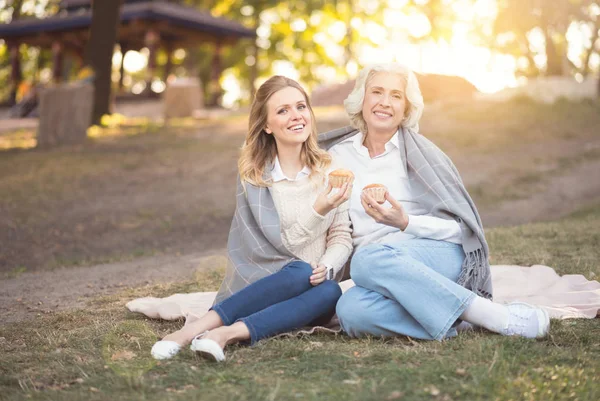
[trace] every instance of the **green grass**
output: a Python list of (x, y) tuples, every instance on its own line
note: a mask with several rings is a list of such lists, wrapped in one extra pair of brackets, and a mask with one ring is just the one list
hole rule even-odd
[[(525, 340), (478, 332), (464, 333), (454, 339), (438, 343), (399, 338), (385, 340), (376, 338), (358, 339), (322, 334), (298, 338), (281, 338), (261, 342), (255, 347), (234, 346), (227, 349), (227, 362), (222, 364), (209, 363), (184, 350), (171, 361), (159, 362), (150, 359), (149, 350), (155, 340), (177, 328), (182, 323), (156, 321), (124, 310), (125, 301), (145, 295), (164, 296), (177, 292), (216, 290), (222, 274), (222, 269), (183, 283), (131, 289), (116, 295), (92, 300), (85, 311), (75, 311), (43, 316), (35, 320), (0, 327), (0, 399), (63, 400), (196, 400), (503, 400), (600, 400), (600, 323), (599, 319), (553, 321), (549, 337), (542, 340)], [(492, 229), (487, 232), (494, 264), (525, 264), (542, 263), (555, 267), (560, 274), (580, 273), (591, 279), (600, 275), (600, 204), (558, 221)]]
[(600, 204), (577, 212), (568, 218), (550, 222), (535, 224), (529, 224), (511, 227), (496, 227), (485, 234), (492, 252), (491, 257), (491, 264), (509, 264), (526, 265), (539, 264), (552, 266), (559, 274), (583, 274), (587, 279), (598, 280), (600, 273), (600, 267), (598, 263), (600, 259)]
[(475, 102), (467, 106), (463, 103), (450, 103), (441, 110), (429, 111), (425, 109), (421, 132), (430, 138), (442, 148), (450, 150), (454, 148), (467, 149), (477, 152), (492, 153), (503, 148), (519, 147), (530, 143), (555, 139), (570, 140), (581, 138), (597, 137), (600, 123), (600, 101), (590, 100), (572, 102), (562, 99), (552, 104), (539, 103), (526, 97), (521, 97), (505, 102)]

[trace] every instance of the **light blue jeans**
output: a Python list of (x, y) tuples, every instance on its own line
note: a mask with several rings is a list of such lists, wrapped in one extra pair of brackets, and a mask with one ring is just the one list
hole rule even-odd
[(453, 325), (475, 297), (475, 294), (456, 283), (465, 256), (461, 245), (440, 241), (425, 239), (414, 239), (387, 243), (366, 245), (357, 251), (351, 261), (351, 277), (357, 285), (343, 294), (337, 304), (336, 311), (343, 330), (351, 336), (358, 337), (363, 335), (386, 336), (406, 335), (414, 338), (440, 340), (457, 335)]

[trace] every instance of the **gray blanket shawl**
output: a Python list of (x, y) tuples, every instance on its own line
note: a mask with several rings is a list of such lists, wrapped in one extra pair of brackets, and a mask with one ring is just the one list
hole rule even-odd
[[(466, 256), (458, 283), (486, 298), (492, 298), (491, 276), (488, 259), (488, 249), (479, 215), (475, 206), (464, 186), (456, 168), (447, 156), (436, 146), (421, 135), (405, 129), (400, 141), (404, 141), (406, 151), (403, 160), (406, 165), (414, 200), (418, 202), (435, 216), (447, 219), (456, 219), (461, 225), (463, 246)], [(245, 193), (238, 177), (236, 200), (236, 207), (228, 239), (228, 264), (223, 282), (215, 299), (216, 304), (250, 284), (279, 270), (296, 258), (284, 246), (281, 236), (279, 219), (269, 188), (262, 188), (247, 184)], [(319, 138), (320, 145), (327, 149), (337, 143), (359, 133), (353, 127), (345, 127), (322, 134)]]
[(228, 265), (226, 269), (225, 277), (215, 299), (215, 303), (220, 302), (248, 285), (281, 269), (287, 264), (296, 259), (284, 245), (281, 235), (279, 217), (270, 192), (270, 188), (261, 187), (245, 184), (246, 192), (242, 186), (238, 175), (235, 211), (228, 238), (227, 252), (228, 256)]

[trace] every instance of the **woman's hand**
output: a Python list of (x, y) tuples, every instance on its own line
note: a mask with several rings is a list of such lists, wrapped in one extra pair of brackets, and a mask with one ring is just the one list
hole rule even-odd
[(309, 279), (312, 286), (316, 286), (320, 284), (324, 281), (325, 281), (326, 276), (327, 268), (322, 264), (311, 263), (311, 267), (313, 268), (313, 274), (311, 275)]
[(363, 192), (361, 195), (361, 203), (366, 213), (378, 223), (398, 228), (403, 231), (406, 229), (409, 219), (408, 215), (402, 205), (397, 200), (392, 197), (388, 191), (385, 195), (385, 199), (392, 205), (392, 208), (386, 208), (381, 205), (367, 193)]
[(333, 188), (330, 183), (325, 191), (320, 194), (317, 198), (313, 206), (314, 209), (319, 215), (324, 216), (332, 210), (336, 208), (343, 203), (349, 199), (351, 194), (352, 188), (352, 184), (345, 183), (336, 193), (330, 196), (328, 195), (332, 192)]

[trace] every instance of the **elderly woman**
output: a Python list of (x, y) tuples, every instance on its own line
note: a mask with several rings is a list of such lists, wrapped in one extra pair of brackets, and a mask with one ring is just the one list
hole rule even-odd
[[(350, 215), (353, 226), (353, 240), (356, 250), (351, 262), (351, 276), (356, 285), (343, 295), (336, 306), (342, 328), (351, 336), (371, 335), (382, 336), (408, 335), (415, 338), (440, 340), (456, 335), (456, 327), (462, 320), (500, 334), (539, 338), (548, 334), (549, 315), (541, 309), (522, 303), (503, 305), (492, 302), (491, 278), (488, 259), (488, 249), (479, 215), (454, 165), (442, 151), (417, 131), (424, 105), (416, 77), (408, 68), (397, 64), (372, 65), (359, 73), (354, 90), (343, 103), (352, 122), (352, 128), (344, 128), (324, 134), (321, 140), (336, 160), (354, 173), (355, 177), (350, 203)], [(359, 190), (373, 183), (382, 184), (387, 188), (384, 204), (380, 204), (367, 192)]]

